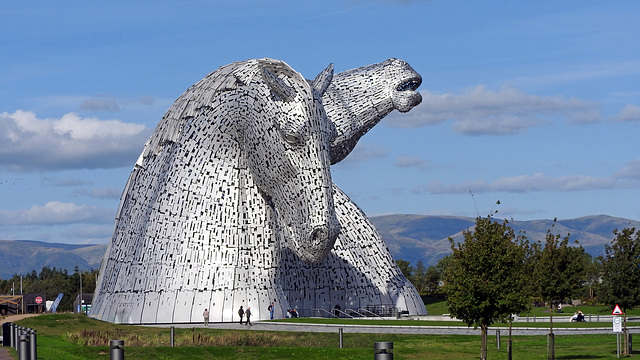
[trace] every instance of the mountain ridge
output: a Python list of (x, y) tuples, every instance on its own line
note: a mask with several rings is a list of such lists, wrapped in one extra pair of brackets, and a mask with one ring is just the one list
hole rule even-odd
[[(457, 242), (464, 240), (463, 231), (475, 227), (475, 218), (466, 217), (406, 214), (392, 214), (381, 216), (375, 216), (370, 219), (387, 244), (394, 258), (409, 261), (414, 264), (421, 260), (426, 265), (435, 265), (442, 258), (452, 252), (448, 237)], [(25, 274), (34, 270), (39, 273), (43, 266), (54, 267), (72, 272), (76, 266), (81, 270), (98, 269), (108, 244), (78, 244), (52, 243), (30, 240), (0, 240), (0, 279), (10, 278), (14, 274)], [(592, 257), (600, 255), (604, 252), (604, 246), (612, 242), (614, 229), (633, 228), (640, 229), (640, 221), (602, 215), (592, 215), (571, 219), (560, 219), (556, 221), (547, 219), (521, 221), (507, 220), (517, 235), (521, 232), (531, 241), (544, 241), (547, 232), (550, 228), (552, 233), (564, 236), (569, 232), (571, 244), (576, 239)]]
[[(407, 214), (407, 215), (393, 214), (389, 215), (370, 217), (370, 219), (387, 244), (394, 258), (409, 261), (414, 264), (421, 259), (425, 265), (434, 265), (445, 256), (451, 253), (451, 248), (448, 238), (450, 237), (457, 243), (464, 239), (463, 231), (475, 227), (475, 218), (467, 217), (424, 215)], [(508, 220), (515, 233), (521, 233), (531, 241), (544, 241), (547, 231), (564, 236), (570, 234), (570, 242), (577, 240), (590, 255), (598, 256), (603, 253), (605, 245), (610, 244), (614, 236), (614, 229), (633, 228), (640, 229), (640, 221), (633, 220), (603, 215), (590, 215), (578, 218), (553, 220), (549, 219), (519, 221), (515, 220)]]

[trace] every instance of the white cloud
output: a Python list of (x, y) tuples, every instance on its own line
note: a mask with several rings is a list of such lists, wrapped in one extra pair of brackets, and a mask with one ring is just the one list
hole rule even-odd
[(104, 187), (106, 188), (83, 189), (78, 189), (73, 191), (73, 195), (80, 195), (87, 196), (92, 198), (101, 199), (120, 199), (122, 193), (122, 189), (117, 189), (113, 187)]
[(115, 111), (119, 111), (120, 107), (116, 99), (112, 97), (102, 96), (104, 97), (98, 97), (90, 98), (82, 102), (79, 108), (86, 110), (92, 110)]
[(87, 185), (91, 185), (93, 183), (86, 179), (69, 177), (65, 178), (43, 177), (42, 184), (51, 186), (62, 187), (71, 187)]
[(636, 121), (640, 121), (640, 106), (638, 106), (633, 104), (629, 104), (617, 115), (617, 120), (623, 122)]
[(560, 96), (547, 96), (531, 95), (510, 87), (504, 87), (498, 91), (489, 90), (485, 86), (479, 85), (460, 94), (439, 94), (428, 91), (421, 91), (423, 99), (422, 103), (408, 114), (401, 116), (393, 115), (389, 117), (388, 124), (399, 127), (419, 127), (437, 124), (453, 120), (453, 130), (460, 133), (470, 135), (492, 134), (501, 135), (521, 133), (528, 128), (548, 123), (550, 118), (561, 117), (572, 123), (587, 123), (601, 120), (596, 104), (573, 98), (567, 98)]
[(491, 182), (480, 179), (456, 184), (446, 184), (439, 182), (434, 182), (416, 189), (419, 192), (427, 192), (435, 194), (455, 194), (466, 193), (470, 191), (475, 193), (496, 192), (506, 192), (523, 193), (549, 191), (557, 192), (580, 191), (611, 189), (617, 189), (636, 188), (640, 187), (640, 183), (622, 181), (612, 178), (596, 177), (581, 175), (570, 175), (553, 178), (541, 173), (531, 175), (524, 175), (512, 177), (504, 177)]
[(65, 242), (79, 244), (100, 244), (109, 242), (110, 239), (113, 233), (113, 224), (107, 224), (102, 226), (97, 225), (93, 226), (83, 226), (75, 227), (64, 232)]
[(95, 118), (82, 118), (71, 112), (58, 119), (40, 119), (32, 112), (18, 110), (12, 114), (8, 113), (0, 113), (0, 141), (3, 145), (0, 149), (0, 167), (8, 167), (18, 171), (74, 169), (83, 168), (110, 168), (130, 165), (134, 163), (152, 130), (140, 124), (126, 123), (116, 120), (102, 120)]
[(148, 112), (150, 106), (160, 106), (164, 108), (173, 103), (173, 100), (167, 99), (157, 99), (152, 96), (141, 96), (134, 98), (121, 97), (109, 95), (98, 95), (94, 96), (78, 95), (52, 95), (48, 96), (43, 96), (35, 97), (31, 99), (33, 106), (46, 109), (77, 109), (93, 111), (113, 111), (130, 110), (136, 108), (143, 108)]
[(150, 96), (141, 96), (137, 98), (122, 98), (106, 95), (97, 96), (84, 99), (80, 104), (80, 108), (84, 110), (105, 111), (119, 111), (123, 108), (129, 108), (137, 106), (149, 106), (154, 105), (155, 101), (154, 97)]
[(395, 165), (399, 167), (415, 167), (421, 169), (426, 169), (428, 164), (429, 164), (429, 161), (416, 156), (399, 156), (396, 160), (396, 161)]
[(364, 142), (359, 142), (353, 150), (346, 158), (339, 163), (333, 166), (345, 166), (356, 163), (361, 162), (367, 161), (373, 159), (385, 157), (388, 153), (388, 149), (382, 146)]
[(53, 201), (47, 203), (43, 206), (35, 205), (28, 209), (10, 210), (0, 210), (0, 225), (4, 226), (45, 225), (54, 225), (80, 223), (102, 224), (108, 221), (113, 221), (114, 215), (114, 210), (110, 209)]
[(637, 159), (630, 162), (620, 170), (614, 174), (614, 178), (631, 179), (640, 180), (640, 159)]

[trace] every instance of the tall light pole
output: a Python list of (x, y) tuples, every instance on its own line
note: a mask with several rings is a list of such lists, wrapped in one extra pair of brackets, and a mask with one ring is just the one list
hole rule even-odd
[(83, 310), (83, 296), (82, 291), (83, 293), (82, 284), (82, 272), (80, 269), (80, 313), (84, 313)]

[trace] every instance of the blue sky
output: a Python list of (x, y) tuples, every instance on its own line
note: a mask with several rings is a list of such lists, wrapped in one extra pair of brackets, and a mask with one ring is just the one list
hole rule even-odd
[(0, 239), (23, 239), (76, 243), (105, 243), (110, 239), (121, 191), (144, 143), (168, 107), (188, 87), (222, 65), (241, 60), (269, 57), (283, 60), (310, 79), (332, 62), (337, 72), (394, 58), (406, 59), (422, 76), (423, 103), (406, 114), (392, 113), (364, 137), (351, 155), (332, 168), (333, 180), (370, 216), (394, 213), (468, 216), (487, 215), (499, 199), (498, 217), (519, 220), (576, 217), (601, 214), (640, 220), (640, 21), (640, 1), (496, 1), (442, 0), (420, 1), (111, 1), (105, 2), (71, 1), (10, 2), (1, 6), (0, 15)]

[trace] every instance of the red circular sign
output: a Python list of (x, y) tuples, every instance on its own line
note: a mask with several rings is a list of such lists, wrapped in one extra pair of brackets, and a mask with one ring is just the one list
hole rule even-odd
[(41, 304), (43, 300), (42, 297), (38, 296), (39, 297), (36, 297), (35, 301), (37, 304)]

